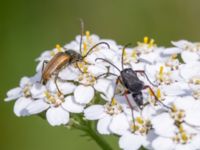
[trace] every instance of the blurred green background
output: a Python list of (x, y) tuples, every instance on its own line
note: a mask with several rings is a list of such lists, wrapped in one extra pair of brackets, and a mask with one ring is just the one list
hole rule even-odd
[[(115, 40), (120, 44), (124, 44), (130, 42), (135, 43), (140, 40), (146, 35), (154, 38), (157, 44), (166, 46), (170, 45), (170, 41), (184, 38), (193, 41), (200, 41), (200, 8), (200, 0), (98, 0), (32, 0), (0, 0), (0, 78), (0, 149), (3, 150), (43, 150), (66, 150), (93, 149), (98, 150), (98, 146), (92, 141), (88, 141), (86, 138), (80, 137), (81, 132), (77, 131), (70, 131), (63, 127), (51, 127), (44, 121), (38, 117), (34, 116), (25, 118), (18, 118), (13, 115), (13, 103), (5, 103), (3, 100), (8, 89), (17, 86), (19, 80), (22, 76), (26, 75), (30, 76), (34, 74), (36, 64), (33, 60), (44, 50), (53, 48), (58, 43), (62, 44), (70, 42), (80, 31), (80, 24), (78, 20), (80, 17), (84, 20), (86, 29), (90, 29), (91, 33), (95, 33), (104, 38), (110, 38)], [(107, 139), (113, 143), (113, 145), (117, 150), (117, 140), (112, 138)]]

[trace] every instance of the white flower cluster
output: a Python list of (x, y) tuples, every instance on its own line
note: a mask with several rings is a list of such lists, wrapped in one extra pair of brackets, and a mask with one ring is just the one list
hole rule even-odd
[[(57, 45), (55, 49), (43, 52), (39, 58), (37, 58), (38, 64), (36, 68), (36, 74), (31, 77), (23, 77), (20, 82), (19, 86), (8, 91), (6, 101), (16, 100), (14, 107), (14, 113), (18, 116), (27, 116), (35, 114), (46, 113), (46, 118), (50, 125), (54, 126), (70, 124), (74, 115), (82, 114), (84, 120), (97, 120), (97, 131), (101, 134), (114, 134), (119, 136), (119, 148), (126, 150), (134, 150), (138, 149), (142, 146), (148, 149), (163, 150), (193, 150), (200, 149), (200, 43), (194, 43), (184, 40), (172, 42), (173, 47), (169, 48), (159, 47), (155, 44), (153, 39), (145, 37), (143, 42), (138, 42), (137, 47), (128, 48), (122, 53), (123, 46), (117, 45), (115, 41), (106, 39), (101, 39), (96, 35), (90, 35), (89, 31), (83, 36), (82, 51), (83, 57), (94, 44), (101, 42), (107, 42), (110, 46), (110, 48), (102, 44), (93, 49), (91, 53), (81, 61), (65, 66), (58, 74), (57, 85), (53, 74), (46, 84), (41, 84), (43, 61), (50, 61), (57, 53), (69, 50), (73, 50), (79, 53), (80, 35), (76, 39), (63, 47)], [(139, 93), (133, 93), (122, 83), (117, 83), (117, 80), (123, 76), (120, 72), (124, 68), (130, 68), (135, 71), (137, 70), (138, 79), (144, 83), (144, 87), (152, 87), (141, 89), (140, 100), (143, 106), (139, 108), (134, 95)], [(135, 77), (130, 76), (128, 81), (134, 88), (134, 82)], [(120, 64), (123, 58), (124, 67)]]

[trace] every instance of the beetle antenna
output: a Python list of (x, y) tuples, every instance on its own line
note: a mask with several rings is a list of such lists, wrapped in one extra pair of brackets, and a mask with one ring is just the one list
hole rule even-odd
[(152, 82), (151, 81), (145, 72), (144, 73), (144, 74), (148, 82), (155, 87), (158, 87), (158, 85), (157, 85)]
[(84, 23), (82, 19), (80, 19), (81, 30), (80, 39), (80, 48), (79, 46), (80, 50), (79, 48), (80, 54), (82, 54), (82, 45), (83, 37), (84, 27)]
[(106, 73), (101, 74), (96, 77), (96, 80), (103, 76), (113, 75), (114, 76), (118, 77), (118, 75), (113, 73), (108, 72)]
[(124, 70), (124, 56), (125, 50), (129, 45), (130, 47), (131, 43), (129, 43), (125, 45), (122, 50), (121, 62), (122, 70)]
[(86, 55), (83, 56), (83, 58), (87, 57), (92, 50), (98, 46), (102, 44), (105, 44), (110, 50), (110, 45), (106, 42), (100, 42), (94, 45), (94, 46), (90, 48), (86, 54)]
[(148, 82), (152, 85), (156, 87), (158, 87), (158, 85), (156, 85), (152, 82), (151, 81), (147, 75), (144, 70), (133, 70), (137, 73), (139, 73), (144, 74)]
[(111, 65), (115, 68), (120, 72), (122, 71), (115, 65), (109, 61), (105, 59), (101, 58), (96, 58), (95, 61), (100, 60), (104, 61)]

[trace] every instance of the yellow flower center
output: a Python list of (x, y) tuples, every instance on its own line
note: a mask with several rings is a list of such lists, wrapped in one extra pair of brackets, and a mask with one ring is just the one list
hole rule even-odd
[(26, 97), (30, 97), (31, 95), (30, 89), (31, 85), (28, 84), (26, 85), (25, 86), (22, 91), (23, 91), (24, 96)]
[(96, 79), (94, 75), (90, 73), (86, 72), (87, 73), (80, 74), (79, 78), (78, 79), (79, 82), (85, 85), (89, 85), (87, 86), (91, 85), (94, 85), (96, 81)]
[[(151, 104), (155, 106), (156, 106), (156, 103), (157, 101), (154, 96), (151, 90), (148, 90), (149, 95), (150, 95), (148, 100), (150, 103)], [(158, 88), (155, 94), (156, 94), (156, 96), (160, 102), (161, 101), (164, 100), (163, 97), (163, 95), (160, 89)]]
[(126, 50), (124, 50), (123, 59), (124, 57), (124, 63), (127, 64), (131, 62), (135, 62), (135, 64), (138, 60), (137, 59), (137, 52), (134, 48), (132, 51), (128, 51), (128, 55)]
[(140, 117), (138, 117), (134, 120), (136, 120), (136, 122), (140, 123), (138, 124), (143, 124), (144, 122), (142, 118)]
[(79, 65), (75, 67), (79, 67), (83, 73), (87, 73), (88, 71), (88, 69), (87, 62), (85, 61), (81, 62), (78, 62), (77, 65)]
[(50, 55), (53, 56), (58, 52), (63, 52), (63, 51), (62, 47), (58, 44), (56, 44), (56, 48), (57, 52), (52, 51), (54, 50), (50, 51)]
[(158, 99), (160, 100), (161, 98), (161, 91), (158, 87), (156, 94)]
[(177, 54), (175, 54), (171, 56), (165, 63), (166, 66), (171, 68), (171, 70), (178, 70), (179, 68), (180, 63), (178, 59), (177, 58)]
[(58, 44), (57, 43), (56, 48), (58, 52), (62, 52), (63, 51), (61, 46)]
[(104, 105), (105, 111), (107, 114), (112, 115), (116, 115), (122, 112), (123, 112), (122, 106), (114, 99), (112, 99), (112, 101), (107, 103)]
[(182, 125), (180, 124), (178, 129), (180, 130), (176, 133), (176, 135), (171, 139), (176, 143), (185, 144), (189, 142), (190, 140), (191, 142), (191, 140), (194, 135), (195, 134), (187, 134), (185, 130), (184, 130)]
[(83, 56), (87, 54), (87, 46), (86, 42), (83, 42)]
[(178, 122), (182, 122), (184, 120), (185, 116), (185, 111), (181, 109), (176, 109), (178, 108), (174, 105), (172, 105), (171, 109), (172, 107), (171, 111), (172, 110), (170, 113), (171, 117), (176, 121)]
[(85, 35), (86, 33), (86, 37), (87, 41), (90, 41), (90, 31), (86, 31)]
[(171, 72), (170, 71), (166, 72), (164, 72), (164, 66), (160, 66), (159, 70), (156, 75), (156, 78), (160, 85), (161, 84), (168, 84), (172, 83), (172, 81), (171, 76), (170, 78)]
[(56, 107), (61, 105), (64, 101), (64, 95), (63, 95), (59, 93), (54, 94), (49, 92), (50, 91), (45, 91), (44, 94), (46, 98), (45, 101), (46, 99), (46, 103), (47, 102), (54, 105)]
[(148, 44), (149, 39), (146, 35), (143, 40), (144, 43), (147, 44)]
[(133, 124), (131, 126), (131, 131), (134, 133), (142, 135), (146, 135), (151, 128), (151, 126), (152, 126), (150, 121), (149, 120), (145, 120), (141, 117), (136, 117)]
[(197, 85), (200, 85), (200, 76), (195, 76), (190, 79), (190, 83)]
[(177, 54), (172, 54), (171, 57), (173, 59), (177, 59), (178, 54), (177, 56)]
[(160, 65), (159, 74), (159, 78), (162, 82), (163, 78), (163, 68), (165, 67), (161, 66)]
[(196, 89), (198, 90), (194, 90), (192, 94), (192, 95), (196, 100), (200, 100), (200, 89)]
[(155, 43), (153, 42), (155, 42), (154, 39), (149, 39), (149, 37), (145, 36), (143, 40), (143, 43), (148, 45), (148, 47), (150, 47), (154, 46)]
[(92, 40), (90, 34), (90, 32), (88, 31), (85, 32), (86, 38), (86, 39), (83, 43), (83, 50), (82, 54), (83, 56), (87, 54), (89, 48), (87, 47), (90, 47), (91, 43), (92, 45)]
[(137, 58), (137, 54), (136, 50), (133, 50), (131, 56), (135, 61)]
[(113, 98), (111, 101), (111, 105), (116, 105), (117, 104), (117, 100)]

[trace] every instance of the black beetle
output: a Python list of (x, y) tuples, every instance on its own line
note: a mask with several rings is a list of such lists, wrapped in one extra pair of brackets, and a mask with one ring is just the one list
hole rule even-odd
[(144, 74), (147, 79), (151, 84), (155, 86), (149, 79), (144, 70), (133, 70), (132, 68), (128, 68), (124, 69), (124, 61), (123, 57), (124, 55), (125, 49), (127, 46), (126, 44), (122, 50), (122, 56), (121, 60), (122, 70), (121, 70), (115, 65), (109, 61), (105, 59), (101, 58), (97, 58), (96, 61), (99, 60), (105, 61), (106, 62), (111, 65), (115, 68), (120, 72), (120, 74), (119, 76), (116, 74), (108, 72), (100, 75), (96, 78), (102, 77), (100, 76), (111, 75), (117, 76), (116, 84), (118, 84), (120, 82), (126, 89), (123, 95), (125, 95), (126, 98), (128, 103), (132, 110), (133, 108), (133, 107), (130, 102), (128, 98), (127, 94), (131, 94), (136, 104), (139, 108), (140, 109), (142, 109), (144, 104), (143, 100), (143, 96), (142, 91), (143, 90), (148, 88), (154, 97), (155, 97), (156, 101), (158, 101), (158, 99), (151, 87), (149, 85), (145, 85), (143, 81), (138, 78), (137, 73)]

